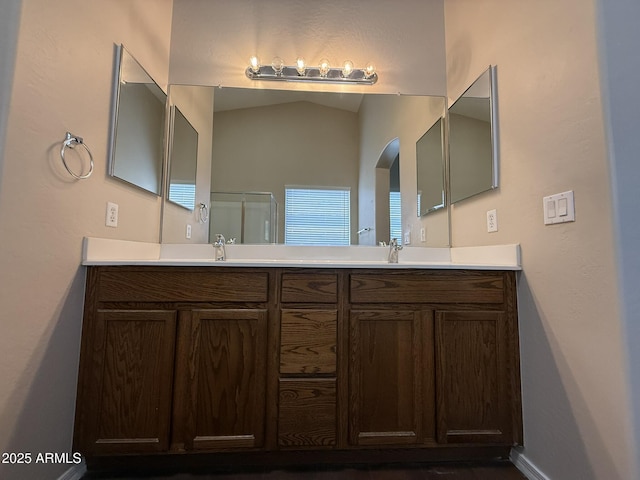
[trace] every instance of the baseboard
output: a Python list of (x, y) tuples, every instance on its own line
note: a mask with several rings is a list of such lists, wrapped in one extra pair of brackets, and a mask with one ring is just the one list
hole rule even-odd
[(525, 455), (518, 451), (512, 448), (510, 455), (510, 459), (511, 461), (521, 473), (522, 473), (530, 480), (552, 480), (547, 476), (534, 465)]
[(83, 460), (82, 463), (75, 465), (63, 473), (57, 480), (80, 480), (86, 472), (86, 466)]

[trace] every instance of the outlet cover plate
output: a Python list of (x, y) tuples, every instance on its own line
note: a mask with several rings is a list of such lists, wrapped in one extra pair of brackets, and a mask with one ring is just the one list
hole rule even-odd
[(492, 232), (497, 232), (498, 230), (497, 212), (496, 209), (492, 209), (494, 210), (487, 211), (487, 232), (491, 233)]
[(105, 225), (109, 227), (118, 227), (118, 205), (112, 202), (108, 202), (107, 204)]

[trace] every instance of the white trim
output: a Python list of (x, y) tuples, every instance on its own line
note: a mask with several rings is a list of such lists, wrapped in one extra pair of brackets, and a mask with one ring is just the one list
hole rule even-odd
[(84, 461), (79, 464), (73, 466), (63, 473), (57, 480), (81, 480), (87, 470)]
[(524, 455), (520, 452), (512, 448), (510, 455), (510, 459), (511, 461), (521, 473), (522, 473), (530, 480), (552, 480), (547, 476)]

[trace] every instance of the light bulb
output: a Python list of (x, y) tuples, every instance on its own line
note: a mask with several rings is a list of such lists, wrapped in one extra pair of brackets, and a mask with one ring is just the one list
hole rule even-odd
[(275, 56), (277, 57), (274, 57), (271, 64), (275, 74), (279, 76), (280, 74), (281, 76), (284, 67), (284, 63), (281, 57)]
[(298, 57), (296, 61), (296, 69), (299, 75), (304, 76), (306, 71), (306, 66), (304, 58), (300, 57)]
[(322, 77), (326, 77), (329, 72), (330, 68), (329, 60), (325, 59), (321, 59), (320, 61), (319, 68), (319, 72)]
[(249, 60), (249, 66), (253, 73), (259, 73), (261, 67), (259, 58), (256, 56), (251, 56)]
[(375, 66), (371, 63), (368, 63), (365, 68), (364, 71), (364, 77), (368, 79), (369, 78), (373, 76), (376, 72), (375, 70)]
[(353, 71), (354, 67), (353, 63), (349, 60), (348, 60), (344, 62), (342, 70), (342, 76), (346, 78), (350, 76)]

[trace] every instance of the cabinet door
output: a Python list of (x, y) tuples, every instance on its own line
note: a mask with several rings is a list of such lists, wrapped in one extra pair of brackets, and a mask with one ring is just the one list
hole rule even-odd
[(88, 376), (81, 380), (79, 387), (79, 413), (78, 418), (80, 431), (78, 447), (83, 454), (145, 453), (167, 450), (169, 441), (176, 320), (176, 311), (99, 310), (96, 315), (89, 347), (89, 360)]
[(191, 317), (191, 324), (189, 344), (188, 388), (186, 405), (187, 411), (185, 430), (186, 434), (185, 448), (195, 450), (218, 450), (242, 448), (261, 448), (264, 442), (266, 383), (267, 310), (258, 309), (213, 309), (209, 310), (195, 310), (187, 314)]
[(513, 401), (510, 397), (507, 358), (508, 343), (505, 316), (502, 312), (488, 311), (483, 312), (463, 311), (436, 313), (436, 365), (437, 417), (438, 441), (442, 443), (511, 443), (512, 429), (510, 420)]
[(421, 368), (422, 360), (422, 348), (420, 312), (411, 310), (352, 310), (350, 314), (349, 355), (349, 440), (352, 445), (372, 445), (413, 444), (422, 442), (422, 420), (423, 410)]

